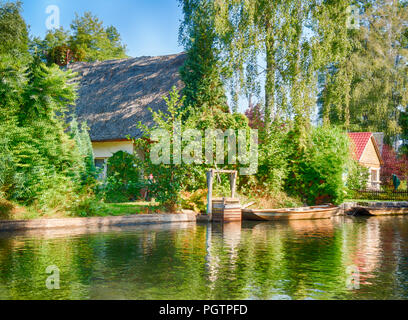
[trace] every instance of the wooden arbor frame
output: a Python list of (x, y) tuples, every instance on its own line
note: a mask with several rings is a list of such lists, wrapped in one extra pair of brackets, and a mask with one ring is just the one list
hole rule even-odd
[(235, 196), (236, 191), (237, 171), (233, 170), (223, 170), (211, 169), (211, 170), (207, 172), (207, 185), (208, 189), (207, 198), (207, 213), (212, 219), (212, 197), (214, 178), (215, 174), (219, 174), (220, 173), (225, 174), (229, 174), (230, 176), (231, 198), (234, 198)]

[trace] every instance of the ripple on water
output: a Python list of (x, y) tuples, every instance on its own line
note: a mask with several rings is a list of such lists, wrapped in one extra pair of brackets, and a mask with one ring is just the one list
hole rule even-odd
[[(0, 299), (7, 299), (264, 299), (269, 300), (310, 299), (408, 299), (408, 217), (367, 218), (263, 223), (243, 222), (243, 224), (215, 225), (176, 224), (157, 226), (129, 227), (112, 232), (89, 234), (70, 234), (56, 233), (0, 236)], [(44, 284), (48, 276), (45, 271), (50, 264), (60, 268), (60, 290), (48, 290)], [(358, 272), (359, 289), (349, 290), (350, 277), (357, 276), (349, 271)]]

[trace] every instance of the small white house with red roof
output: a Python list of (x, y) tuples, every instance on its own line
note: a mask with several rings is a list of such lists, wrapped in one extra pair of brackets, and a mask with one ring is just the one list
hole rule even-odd
[(374, 134), (370, 132), (354, 132), (348, 134), (352, 142), (353, 149), (353, 153), (355, 160), (359, 162), (363, 166), (370, 170), (370, 175), (368, 183), (368, 188), (379, 190), (381, 183), (380, 181), (381, 167), (383, 164), (381, 153), (376, 140)]

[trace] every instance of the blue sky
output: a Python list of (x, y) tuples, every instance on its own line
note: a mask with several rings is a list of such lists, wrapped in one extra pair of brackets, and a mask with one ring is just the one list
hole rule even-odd
[(114, 25), (119, 31), (122, 37), (123, 42), (127, 45), (127, 54), (133, 57), (163, 55), (181, 52), (184, 49), (178, 45), (178, 31), (182, 13), (177, 0), (22, 0), (23, 4), (23, 15), (30, 28), (31, 35), (43, 37), (46, 32), (46, 21), (49, 15), (46, 12), (46, 8), (51, 5), (55, 5), (59, 7), (60, 13), (60, 25), (67, 29), (75, 16), (75, 12), (81, 15), (86, 11), (90, 11), (104, 22), (105, 26)]

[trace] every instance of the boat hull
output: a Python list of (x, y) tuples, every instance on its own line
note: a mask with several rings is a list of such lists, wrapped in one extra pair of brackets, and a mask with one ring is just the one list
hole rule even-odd
[(370, 215), (375, 216), (394, 215), (404, 215), (408, 214), (408, 207), (383, 207), (385, 208), (377, 207), (358, 207), (354, 209), (354, 214), (357, 215)]
[(295, 211), (292, 209), (268, 210), (270, 209), (258, 210), (254, 210), (246, 209), (242, 211), (242, 216), (243, 220), (262, 221), (292, 220), (305, 220), (326, 219), (330, 219), (339, 212), (340, 208), (335, 206), (331, 206), (326, 208), (313, 207), (302, 209)]

